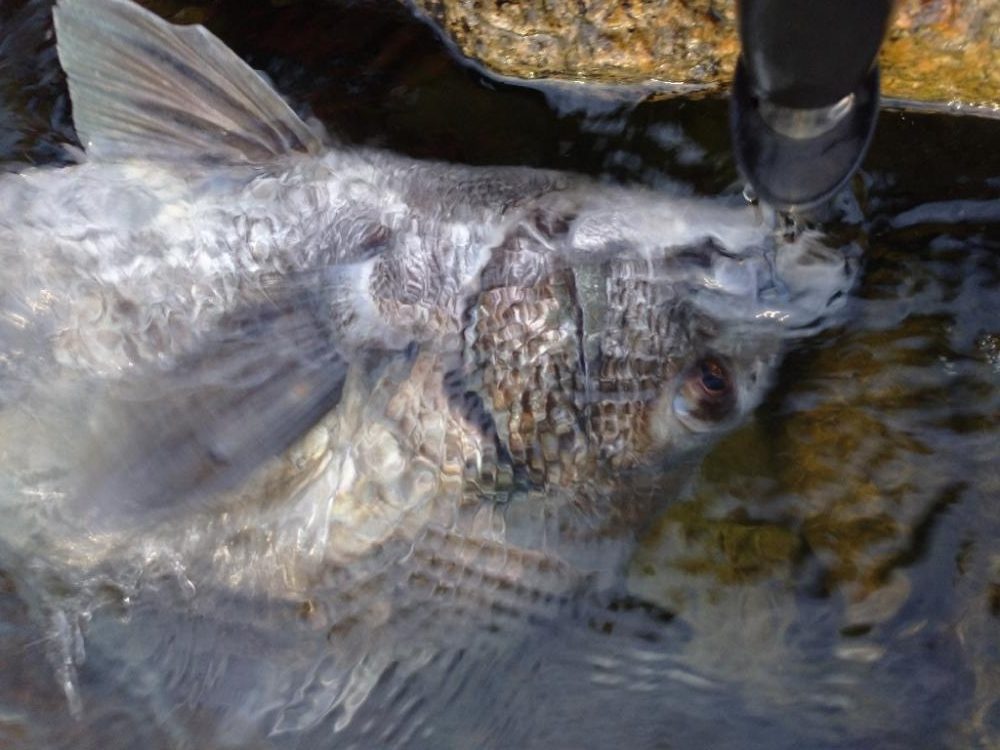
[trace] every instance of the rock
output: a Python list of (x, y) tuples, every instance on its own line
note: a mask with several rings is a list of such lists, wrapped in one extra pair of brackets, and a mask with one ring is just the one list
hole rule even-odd
[[(739, 50), (733, 0), (537, 0), (522, 2), (507, 0), (412, 0), (413, 4), (454, 41), (461, 53), (501, 75), (529, 79), (558, 79), (634, 84), (653, 83), (666, 94), (723, 91), (728, 85)], [(902, 0), (882, 52), (883, 94), (891, 99), (946, 106), (1000, 116), (1000, 66), (984, 64), (1000, 55), (1000, 0)]]
[(606, 0), (511, 2), (504, 0), (413, 0), (418, 7), (454, 40), (462, 52), (500, 74), (514, 77), (578, 79), (639, 84), (651, 79), (669, 84), (678, 91), (722, 89), (729, 80), (739, 49), (735, 31), (735, 9), (733, 4), (699, 0), (682, 3), (671, 0)]

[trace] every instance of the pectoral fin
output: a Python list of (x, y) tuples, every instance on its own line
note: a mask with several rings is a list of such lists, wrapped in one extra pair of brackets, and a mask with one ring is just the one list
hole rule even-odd
[(301, 298), (260, 304), (233, 314), (171, 370), (134, 374), (122, 383), (117, 406), (112, 408), (114, 424), (103, 428), (102, 456), (92, 458), (77, 499), (76, 515), (95, 528), (155, 522), (181, 510), (205, 509), (209, 500), (239, 486), (258, 468), (290, 447), (339, 402), (348, 366), (317, 310)]
[(236, 164), (263, 164), (294, 151), (316, 153), (322, 142), (267, 83), (224, 44), (202, 26), (175, 26), (128, 0), (60, 0), (54, 11), (58, 56), (67, 75), (78, 137), (90, 158), (103, 161), (141, 159)]

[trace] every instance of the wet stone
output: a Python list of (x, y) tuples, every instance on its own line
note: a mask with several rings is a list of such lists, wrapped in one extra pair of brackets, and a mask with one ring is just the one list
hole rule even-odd
[[(415, 5), (457, 44), (462, 52), (498, 74), (517, 78), (579, 80), (619, 84), (656, 84), (656, 90), (664, 95), (723, 91), (728, 87), (739, 51), (734, 0), (681, 2), (662, 0), (635, 2), (616, 0), (539, 0), (489, 3), (470, 0), (415, 0)], [(885, 96), (946, 106), (1000, 111), (1000, 66), (982, 64), (1000, 55), (1000, 0), (903, 0), (882, 51), (883, 89)]]

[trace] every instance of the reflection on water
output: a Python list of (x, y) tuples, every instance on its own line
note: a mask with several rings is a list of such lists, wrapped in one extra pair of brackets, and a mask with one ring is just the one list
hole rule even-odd
[[(381, 538), (376, 553), (355, 560), (349, 545), (384, 528), (391, 509), (379, 500), (409, 458), (368, 450), (353, 468), (374, 517), (316, 524), (307, 490), (275, 485), (298, 499), (291, 507), (253, 508), (258, 528), (222, 518), (177, 525), (146, 558), (141, 548), (94, 562), (94, 540), (75, 542), (59, 554), (90, 565), (87, 576), (50, 568), (36, 547), (7, 530), (0, 540), (0, 744), (12, 747), (199, 747), (212, 739), (240, 746), (359, 747), (991, 747), (1000, 742), (1000, 480), (997, 415), (1000, 411), (1000, 129), (997, 122), (886, 112), (855, 192), (863, 219), (829, 231), (857, 238), (866, 247), (861, 275), (841, 325), (793, 342), (761, 407), (700, 460), (692, 453), (680, 474), (694, 473), (690, 485), (653, 482), (656, 499), (670, 496), (631, 562), (627, 591), (592, 597), (577, 568), (503, 545), (502, 514), (474, 513), (458, 521), (497, 543), (468, 545), (431, 529), (415, 543)], [(306, 2), (247, 8), (234, 0), (185, 7), (183, 18), (205, 22), (342, 137), (422, 157), (553, 167), (706, 194), (740, 191), (727, 149), (724, 105), (717, 102), (596, 103), (573, 91), (544, 94), (485, 82), (447, 61), (428, 33), (385, 9)], [(0, 122), (13, 124), (1, 139), (4, 161), (53, 163), (70, 126), (50, 47), (37, 41), (41, 3), (0, 5), (0, 58), (19, 62), (0, 70)], [(285, 460), (294, 477), (322, 471), (339, 440), (381, 445), (380, 427), (367, 419), (387, 389), (411, 402), (423, 393), (399, 372), (439, 378), (434, 362), (420, 355), (382, 371), (378, 383), (350, 390), (338, 413)], [(7, 421), (0, 495), (11, 495), (11, 476), (72, 448), (73, 435), (25, 454)], [(351, 562), (308, 569), (266, 569), (262, 552), (287, 544)], [(584, 562), (621, 553), (620, 543), (609, 550), (584, 546)], [(409, 498), (430, 491), (409, 465)], [(199, 565), (185, 565), (185, 553), (218, 545)], [(325, 536), (290, 540), (279, 535), (318, 528)], [(54, 479), (37, 473), (29, 479), (44, 490)], [(545, 291), (554, 299), (568, 293), (556, 283)], [(152, 5), (172, 15), (180, 2)], [(269, 726), (266, 740), (246, 727)]]

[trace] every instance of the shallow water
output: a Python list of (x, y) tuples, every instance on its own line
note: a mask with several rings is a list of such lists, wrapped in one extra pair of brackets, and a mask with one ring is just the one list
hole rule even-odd
[[(990, 748), (1000, 741), (1000, 121), (886, 111), (871, 152), (842, 209), (853, 219), (833, 229), (856, 236), (865, 249), (862, 276), (842, 324), (796, 344), (781, 367), (777, 384), (752, 419), (718, 444), (699, 467), (693, 485), (667, 506), (632, 561), (629, 590), (664, 610), (657, 618), (631, 604), (605, 622), (595, 613), (584, 627), (534, 630), (514, 641), (485, 636), (464, 652), (429, 655), (413, 673), (395, 675), (353, 723), (382, 722), (416, 747), (865, 747)], [(472, 164), (523, 164), (573, 170), (655, 186), (678, 180), (696, 193), (740, 192), (728, 146), (724, 103), (714, 101), (626, 103), (572, 88), (544, 91), (495, 83), (452, 62), (429, 32), (381, 4), (280, 3), (247, 7), (235, 0), (184, 7), (182, 19), (203, 20), (297, 104), (304, 105), (345, 140)], [(41, 31), (42, 5), (0, 2), (0, 60), (18, 62), (0, 69), (0, 162), (55, 163), (70, 130), (62, 84)], [(0, 741), (16, 748), (34, 745), (33, 722), (74, 725), (44, 641), (52, 636), (32, 619), (32, 592), (19, 585), (33, 562), (0, 551)], [(110, 694), (100, 720), (59, 734), (59, 742), (80, 747), (184, 744), (166, 728), (140, 725), (121, 697)], [(163, 622), (164, 613), (136, 608), (128, 622), (106, 618), (92, 626), (90, 659), (77, 690), (101, 695), (100, 670), (122, 668), (110, 654), (125, 628)], [(197, 623), (179, 623), (172, 641), (133, 645), (132, 664), (182, 654), (210, 665), (212, 644), (200, 644)], [(267, 628), (268, 612), (253, 611), (261, 646), (324, 669), (323, 651), (295, 650), (296, 633)], [(295, 739), (302, 747), (317, 747), (329, 726)], [(181, 4), (160, 2), (157, 10), (178, 13)], [(356, 746), (374, 746), (369, 733)], [(211, 706), (198, 719), (211, 722)]]

